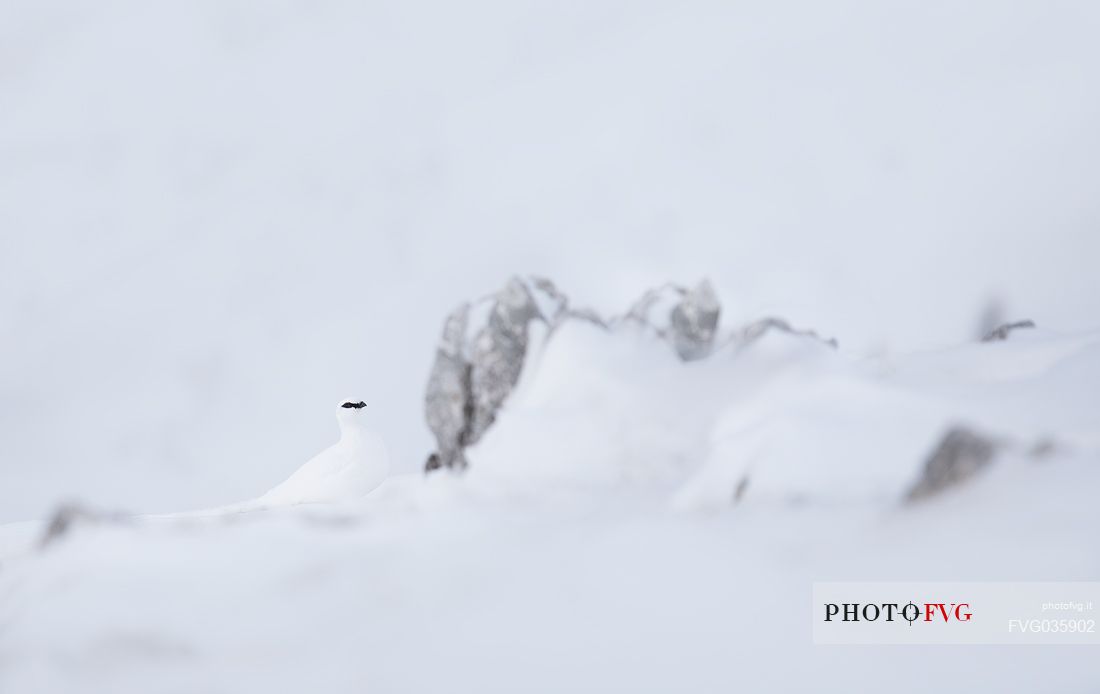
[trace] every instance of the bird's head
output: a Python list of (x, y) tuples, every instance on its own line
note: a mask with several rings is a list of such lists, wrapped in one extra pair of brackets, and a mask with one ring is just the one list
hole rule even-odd
[(354, 399), (341, 400), (337, 410), (337, 417), (342, 430), (362, 425), (366, 418), (366, 411), (367, 407), (365, 401)]

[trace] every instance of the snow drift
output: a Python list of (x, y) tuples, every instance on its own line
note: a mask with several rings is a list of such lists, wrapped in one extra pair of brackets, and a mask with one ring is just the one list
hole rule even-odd
[[(661, 490), (676, 509), (720, 508), (747, 501), (892, 503), (936, 493), (960, 484), (996, 459), (1039, 460), (1032, 452), (1094, 450), (1100, 419), (1093, 411), (1094, 387), (1100, 380), (1095, 335), (1061, 336), (1035, 330), (1013, 334), (1008, 344), (985, 342), (904, 357), (852, 358), (810, 330), (795, 330), (779, 318), (767, 318), (734, 329), (719, 326), (720, 302), (706, 281), (693, 291), (673, 284), (649, 292), (624, 314), (603, 318), (588, 310), (574, 310), (565, 294), (548, 281), (514, 279), (498, 294), (484, 299), (483, 325), (469, 327), (469, 305), (464, 305), (448, 320), (427, 393), (427, 420), (441, 444), (438, 460), (460, 460), (473, 480), (534, 486), (551, 484), (591, 485), (612, 489), (627, 485)], [(1066, 369), (1082, 371), (1071, 392), (1036, 391), (1035, 378)], [(683, 316), (706, 314), (704, 336)], [(552, 310), (539, 307), (538, 295), (553, 297)], [(455, 372), (487, 375), (443, 378)], [(443, 380), (455, 386), (445, 397)], [(542, 329), (529, 337), (529, 325)]]
[[(1061, 335), (1034, 328), (1003, 339), (895, 357), (854, 358), (817, 337), (783, 329), (777, 320), (731, 329), (681, 313), (714, 337), (704, 356), (675, 338), (675, 321), (661, 322), (695, 292), (676, 290), (668, 312), (649, 312), (647, 320), (603, 319), (587, 313), (552, 321), (527, 317), (525, 340), (483, 339), (502, 379), (473, 408), (492, 402), (484, 428), (459, 451), (468, 465), (426, 475), (395, 476), (359, 502), (212, 516), (131, 517), (66, 509), (48, 529), (37, 523), (0, 526), (0, 678), (13, 691), (161, 692), (200, 691), (515, 691), (923, 691), (930, 676), (950, 690), (1033, 691), (1044, 686), (1067, 691), (1097, 685), (1094, 658), (1080, 649), (965, 649), (940, 649), (931, 661), (922, 650), (816, 649), (809, 644), (811, 583), (825, 579), (1082, 580), (1097, 576), (1095, 491), (1100, 483), (1100, 333)], [(471, 409), (455, 409), (464, 428)], [(523, 352), (520, 363), (498, 361)]]

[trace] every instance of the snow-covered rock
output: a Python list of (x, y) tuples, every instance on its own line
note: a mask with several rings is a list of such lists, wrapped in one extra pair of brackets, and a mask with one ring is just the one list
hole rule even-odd
[(821, 338), (816, 331), (803, 329), (802, 330), (792, 327), (786, 320), (775, 317), (766, 317), (753, 322), (743, 327), (735, 336), (740, 345), (747, 345), (759, 339), (771, 330), (775, 330), (793, 335), (809, 337), (816, 339), (833, 348), (837, 348), (839, 342), (834, 338)]
[[(693, 382), (695, 372), (676, 367), (679, 363), (706, 361), (719, 346), (732, 346), (735, 355), (773, 330), (799, 338), (809, 337), (835, 348), (837, 341), (820, 339), (815, 331), (794, 329), (783, 319), (768, 317), (722, 334), (719, 324), (722, 306), (710, 282), (704, 279), (692, 289), (670, 283), (646, 291), (625, 313), (605, 318), (593, 311), (572, 306), (567, 296), (548, 280), (513, 278), (497, 293), (480, 301), (473, 327), (469, 324), (475, 312), (470, 304), (462, 304), (447, 317), (431, 371), (425, 399), (426, 420), (437, 441), (437, 449), (428, 458), (426, 470), (442, 467), (464, 469), (467, 464), (466, 450), (483, 439), (519, 385), (532, 352), (537, 352), (541, 362), (548, 348), (555, 355), (564, 350), (573, 362), (583, 366), (590, 388), (616, 373), (621, 381), (635, 381), (631, 389), (649, 395), (647, 383), (656, 374), (666, 374), (667, 381), (701, 394), (708, 386)], [(649, 353), (640, 363), (637, 355), (608, 357), (600, 356), (606, 351), (640, 350)], [(555, 368), (552, 364), (529, 370), (528, 379), (544, 379), (543, 371)], [(714, 364), (700, 369), (722, 371), (721, 357), (713, 355)], [(573, 340), (587, 341), (587, 345), (574, 354)], [(542, 328), (535, 338), (528, 336), (536, 323)], [(623, 363), (632, 365), (629, 373), (621, 373)], [(584, 402), (576, 402), (574, 407), (592, 409)], [(694, 399), (687, 393), (678, 401)], [(669, 360), (670, 351), (679, 358)], [(627, 474), (636, 476), (637, 468)]]
[(441, 467), (461, 469), (465, 467), (464, 448), (477, 442), (493, 423), (497, 412), (518, 381), (524, 365), (529, 345), (529, 325), (536, 319), (552, 330), (567, 310), (567, 299), (546, 279), (523, 280), (517, 277), (509, 280), (500, 291), (477, 303), (488, 312), (479, 315), (481, 323), (470, 335), (471, 304), (462, 304), (447, 318), (431, 371), (425, 397), (425, 417), (437, 441), (437, 450), (429, 458), (425, 468), (429, 471)]
[(691, 361), (703, 358), (709, 355), (714, 345), (721, 309), (721, 305), (710, 282), (705, 279), (695, 288), (685, 292), (682, 299), (671, 311), (669, 321), (672, 342), (678, 355), (685, 361)]
[[(465, 452), (471, 463), (465, 475), (397, 476), (354, 504), (267, 509), (225, 518), (171, 516), (92, 524), (43, 549), (41, 523), (0, 527), (0, 680), (11, 691), (82, 691), (134, 694), (179, 689), (190, 691), (432, 691), (854, 691), (921, 692), (928, 680), (897, 676), (917, 669), (962, 691), (1086, 690), (1098, 682), (1093, 661), (1074, 649), (947, 648), (932, 661), (910, 649), (890, 649), (868, 661), (865, 650), (817, 650), (806, 641), (811, 583), (831, 578), (979, 580), (1096, 576), (1100, 562), (1090, 547), (1100, 514), (1094, 498), (1100, 479), (1100, 333), (1061, 335), (1035, 331), (996, 345), (968, 344), (929, 352), (857, 359), (805, 335), (770, 328), (749, 342), (719, 337), (710, 357), (685, 363), (652, 327), (635, 321), (572, 320), (570, 308), (559, 321), (531, 320), (522, 368), (493, 423)], [(898, 503), (925, 467), (929, 446), (956, 420), (1016, 441), (1056, 441), (1057, 445), (1014, 446), (966, 484), (917, 504)], [(470, 337), (443, 342), (470, 348)]]
[(70, 502), (62, 504), (55, 510), (46, 523), (40, 541), (43, 547), (60, 540), (71, 533), (76, 526), (83, 525), (92, 526), (107, 523), (125, 523), (132, 522), (132, 518), (126, 514), (119, 512), (114, 512), (95, 509), (83, 504)]
[[(1030, 441), (1046, 438), (1074, 442), (1076, 451), (1096, 448), (1095, 396), (1087, 384), (1097, 379), (1097, 335), (1065, 336), (1036, 333), (1009, 346), (964, 345), (940, 352), (853, 360), (836, 349), (836, 342), (772, 317), (728, 330), (708, 357), (685, 362), (668, 348), (668, 326), (652, 319), (663, 314), (662, 301), (671, 314), (681, 293), (671, 285), (650, 292), (627, 315), (598, 324), (561, 320), (496, 413), (494, 425), (466, 450), (474, 483), (529, 488), (562, 484), (578, 487), (617, 488), (623, 484), (660, 491), (672, 508), (687, 510), (728, 508), (734, 503), (898, 503), (914, 486), (914, 479), (927, 472), (928, 447), (957, 421), (972, 421), (979, 428)], [(1036, 392), (1035, 377), (1080, 368), (1086, 373), (1080, 378), (1059, 377), (1060, 399), (1053, 390)], [(931, 467), (937, 478), (946, 468), (937, 463)], [(992, 397), (991, 384), (1005, 397)]]
[(528, 349), (528, 324), (535, 319), (548, 320), (540, 311), (526, 284), (513, 277), (497, 295), (489, 312), (487, 322), (473, 338), (470, 368), (470, 388), (473, 404), (469, 443), (475, 443), (493, 423), (497, 412), (518, 381)]

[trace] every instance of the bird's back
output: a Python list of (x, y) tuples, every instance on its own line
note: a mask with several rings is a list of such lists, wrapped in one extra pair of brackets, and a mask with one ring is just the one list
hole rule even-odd
[(347, 437), (312, 458), (282, 483), (260, 498), (260, 503), (281, 504), (342, 501), (361, 497), (379, 485), (385, 478), (389, 469), (388, 453), (380, 437), (372, 436)]

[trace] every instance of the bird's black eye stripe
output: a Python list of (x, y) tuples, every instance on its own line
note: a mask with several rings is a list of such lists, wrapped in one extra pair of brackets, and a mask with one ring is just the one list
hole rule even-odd
[(356, 403), (350, 402), (346, 402), (341, 405), (342, 408), (353, 408), (358, 409), (366, 407), (366, 402), (360, 401)]

